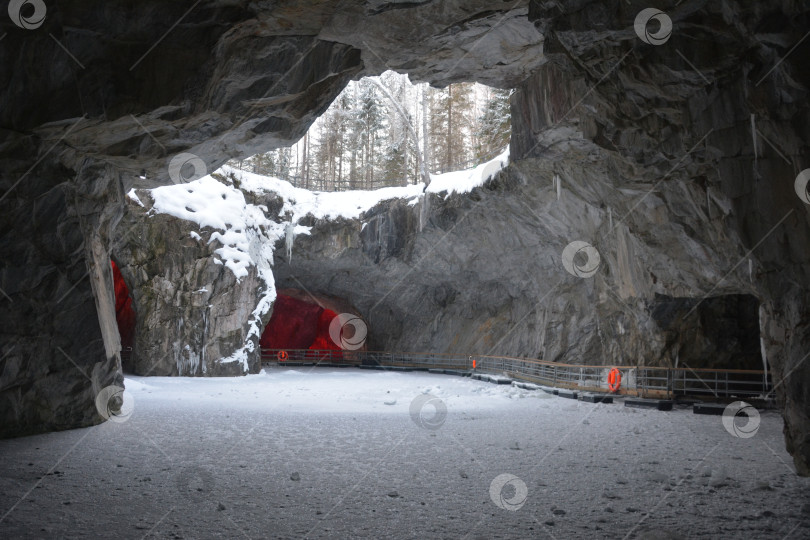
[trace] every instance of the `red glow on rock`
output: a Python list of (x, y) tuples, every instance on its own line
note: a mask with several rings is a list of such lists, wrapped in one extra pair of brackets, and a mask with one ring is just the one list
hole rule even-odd
[(323, 308), (317, 304), (308, 302), (282, 294), (278, 294), (273, 309), (273, 313), (264, 330), (260, 341), (261, 349), (322, 349), (341, 350), (332, 340), (329, 335), (329, 326), (332, 320), (337, 314), (333, 311)]
[(330, 323), (338, 314), (328, 309), (323, 309), (319, 316), (317, 323), (317, 333), (315, 339), (309, 348), (312, 349), (323, 349), (340, 350), (340, 348), (331, 338), (329, 331)]
[(135, 320), (135, 313), (132, 307), (132, 300), (129, 294), (129, 290), (118, 267), (115, 262), (111, 261), (114, 281), (116, 319), (120, 336), (122, 348), (131, 348), (134, 340)]

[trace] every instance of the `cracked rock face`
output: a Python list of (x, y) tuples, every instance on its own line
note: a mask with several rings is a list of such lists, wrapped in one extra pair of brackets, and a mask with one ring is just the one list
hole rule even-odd
[(125, 364), (124, 369), (137, 375), (232, 376), (259, 370), (258, 340), (254, 340), (256, 353), (247, 355), (244, 362), (234, 359), (228, 363), (220, 360), (231, 356), (243, 346), (249, 335), (251, 313), (261, 297), (263, 285), (254, 266), (240, 280), (215, 257), (212, 243), (189, 228), (189, 223), (164, 215), (148, 215), (152, 202), (146, 199), (144, 208), (130, 201), (126, 216), (118, 226), (129, 233), (119, 240), (113, 255), (130, 290), (136, 317), (135, 337), (129, 365)]
[[(292, 266), (278, 253), (274, 272), (280, 285), (294, 287), (293, 276), (324, 294), (344, 297), (369, 319), (370, 347), (417, 348), (541, 356), (547, 359), (605, 363), (673, 364), (717, 349), (700, 317), (732, 311), (731, 295), (756, 300), (761, 353), (770, 365), (786, 423), (786, 441), (800, 473), (810, 474), (809, 362), (810, 207), (795, 194), (794, 179), (810, 162), (806, 59), (810, 41), (798, 44), (810, 22), (807, 8), (794, 2), (684, 2), (660, 6), (672, 22), (672, 35), (657, 46), (634, 30), (635, 17), (646, 5), (623, 1), (493, 2), (288, 1), (244, 5), (212, 0), (193, 8), (156, 2), (64, 2), (51, 6), (41, 27), (26, 31), (2, 17), (0, 51), (0, 160), (2, 264), (0, 423), (3, 435), (73, 427), (100, 421), (92, 402), (99, 389), (121, 379), (110, 256), (120, 259), (126, 278), (156, 292), (148, 326), (156, 331), (138, 342), (171, 373), (211, 364), (175, 353), (175, 344), (195, 339), (194, 325), (214, 324), (204, 338), (210, 354), (222, 355), (246, 330), (235, 304), (256, 294), (247, 277), (239, 287), (211, 263), (210, 254), (183, 234), (183, 225), (156, 216), (137, 240), (116, 242), (140, 210), (126, 205), (126, 191), (172, 183), (168, 165), (179, 152), (195, 153), (208, 173), (225, 161), (294, 142), (350, 79), (392, 68), (438, 86), (463, 79), (519, 89), (513, 98), (512, 166), (486, 187), (469, 195), (427, 199), (419, 209), (392, 202), (374, 209), (361, 222), (313, 223), (313, 236), (298, 239)], [(588, 242), (599, 254), (599, 263), (590, 277), (573, 276), (562, 262), (563, 249), (573, 241)], [(592, 261), (574, 253), (567, 266), (589, 275)], [(164, 257), (150, 257), (152, 248), (163, 242)], [(214, 306), (203, 323), (203, 304)]]

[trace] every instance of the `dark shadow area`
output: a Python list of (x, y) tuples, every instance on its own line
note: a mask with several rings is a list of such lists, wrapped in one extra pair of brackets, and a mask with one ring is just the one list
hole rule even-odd
[(756, 297), (746, 294), (731, 294), (702, 299), (698, 298), (683, 298), (657, 295), (650, 309), (653, 318), (664, 331), (666, 338), (665, 352), (670, 352), (673, 359), (677, 358), (679, 365), (694, 368), (762, 370), (762, 360), (758, 314), (759, 302)]

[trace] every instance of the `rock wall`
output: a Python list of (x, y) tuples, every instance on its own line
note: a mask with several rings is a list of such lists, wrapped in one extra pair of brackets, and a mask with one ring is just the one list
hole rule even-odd
[[(0, 436), (27, 434), (90, 425), (100, 420), (95, 405), (96, 395), (108, 385), (124, 383), (120, 368), (120, 346), (116, 322), (111, 267), (105, 247), (121, 209), (114, 203), (116, 185), (110, 191), (102, 180), (114, 176), (107, 168), (85, 161), (78, 173), (43, 159), (31, 140), (9, 136), (6, 141), (14, 151), (0, 159), (0, 183), (4, 188), (0, 226), (3, 250), (0, 285), (4, 305), (0, 315)], [(43, 162), (35, 171), (29, 161), (14, 156), (38, 155)]]
[[(313, 292), (339, 295), (354, 304), (369, 323), (369, 348), (373, 350), (426, 350), (442, 352), (509, 355), (579, 363), (708, 367), (715, 358), (706, 358), (706, 352), (728, 347), (727, 354), (759, 359), (759, 339), (734, 341), (733, 337), (704, 331), (705, 317), (720, 314), (750, 330), (752, 310), (755, 333), (758, 329), (755, 287), (744, 274), (728, 277), (729, 285), (697, 305), (700, 298), (689, 294), (700, 280), (721, 279), (726, 265), (733, 264), (740, 250), (719, 223), (701, 229), (703, 237), (696, 239), (684, 231), (699, 229), (702, 216), (669, 216), (664, 208), (655, 216), (656, 235), (650, 237), (620, 226), (597, 246), (601, 263), (592, 277), (579, 277), (566, 270), (562, 251), (574, 240), (593, 240), (610, 229), (611, 213), (616, 212), (614, 227), (634, 203), (611, 185), (622, 180), (614, 171), (619, 164), (615, 155), (582, 138), (557, 159), (527, 159), (515, 163), (490, 182), (470, 194), (434, 195), (414, 207), (403, 201), (389, 201), (367, 212), (361, 219), (338, 222), (303, 220), (312, 233), (298, 238), (291, 263), (279, 248), (273, 272), (280, 287), (300, 283)], [(673, 335), (673, 322), (664, 315), (672, 312), (670, 297), (688, 294), (693, 300), (680, 316), (695, 307), (690, 333), (682, 329)], [(678, 185), (656, 206), (693, 204), (691, 192)], [(740, 313), (738, 293), (747, 293), (755, 305)], [(692, 340), (696, 335), (707, 341), (702, 349)], [(555, 175), (562, 181), (559, 198), (554, 183)], [(680, 252), (694, 254), (693, 258), (680, 257)], [(419, 227), (423, 212), (427, 220)]]
[(214, 256), (215, 243), (197, 233), (193, 224), (164, 214), (149, 213), (153, 206), (146, 191), (140, 191), (141, 205), (129, 198), (127, 213), (118, 228), (123, 234), (116, 238), (113, 254), (129, 287), (136, 316), (135, 338), (130, 361), (123, 368), (137, 375), (230, 376), (260, 371), (258, 339), (253, 340), (255, 347), (242, 358), (235, 356), (249, 338), (251, 314), (264, 293), (265, 285), (258, 275), (257, 266), (251, 266), (246, 277), (239, 279)]
[[(706, 255), (715, 263), (697, 272), (681, 272), (682, 296), (701, 298), (722, 293), (749, 291), (761, 301), (760, 320), (763, 353), (772, 369), (778, 398), (785, 411), (787, 445), (801, 474), (810, 474), (810, 404), (804, 389), (810, 377), (810, 366), (805, 362), (810, 345), (810, 291), (810, 208), (794, 191), (794, 179), (810, 162), (809, 128), (810, 110), (805, 105), (810, 79), (804, 60), (810, 48), (801, 42), (810, 16), (806, 7), (790, 2), (764, 3), (733, 2), (680, 4), (667, 11), (674, 28), (665, 44), (647, 44), (633, 32), (611, 31), (606, 20), (634, 20), (636, 6), (590, 2), (563, 16), (554, 15), (540, 3), (532, 3), (529, 16), (546, 36), (545, 52), (549, 62), (522, 86), (516, 100), (513, 156), (546, 158), (559, 152), (553, 134), (568, 127), (627, 161), (634, 170), (616, 185), (637, 207), (621, 223), (636, 241), (645, 237), (673, 255), (671, 264), (681, 268)], [(661, 236), (658, 215), (671, 223), (696, 218), (680, 235), (694, 246), (683, 242), (672, 244)], [(616, 281), (638, 283), (642, 265), (661, 275), (643, 261), (634, 269), (622, 269)], [(792, 53), (786, 44), (797, 44)]]

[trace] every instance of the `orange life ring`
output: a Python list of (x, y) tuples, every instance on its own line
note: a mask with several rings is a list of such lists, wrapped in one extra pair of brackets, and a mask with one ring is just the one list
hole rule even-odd
[(619, 369), (614, 367), (610, 371), (607, 378), (608, 384), (610, 391), (614, 393), (618, 391), (621, 385), (621, 373)]
[(288, 353), (284, 350), (283, 350), (278, 353), (278, 360), (282, 362), (286, 361), (288, 357)]

